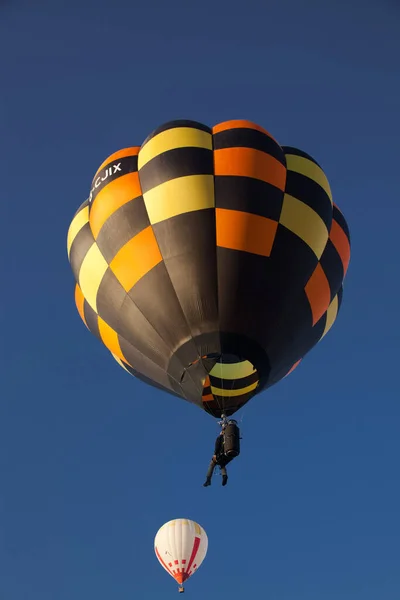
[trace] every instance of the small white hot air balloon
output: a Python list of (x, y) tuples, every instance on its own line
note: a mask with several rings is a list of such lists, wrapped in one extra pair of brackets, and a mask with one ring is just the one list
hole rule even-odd
[(155, 537), (154, 544), (155, 553), (159, 561), (164, 568), (179, 584), (179, 592), (184, 592), (183, 583), (188, 580), (194, 572), (196, 572), (206, 556), (208, 545), (208, 539), (206, 533), (202, 527), (194, 521), (187, 519), (175, 519), (166, 523), (160, 528)]

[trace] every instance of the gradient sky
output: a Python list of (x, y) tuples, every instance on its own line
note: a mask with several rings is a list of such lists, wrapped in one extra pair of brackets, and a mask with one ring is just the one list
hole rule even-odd
[[(155, 1), (123, 0), (0, 0), (1, 276), (1, 481), (0, 596), (2, 600), (148, 600), (176, 598), (177, 586), (159, 565), (153, 551), (154, 534), (164, 522), (180, 516), (197, 520), (209, 534), (209, 553), (202, 567), (187, 585), (188, 599), (221, 600), (396, 600), (400, 598), (399, 367), (399, 204), (400, 10), (395, 0), (322, 2), (250, 0)], [(298, 146), (314, 156), (328, 174), (334, 197), (349, 222), (352, 238), (352, 256), (340, 315), (331, 332), (290, 377), (252, 401), (239, 414), (243, 435), (241, 456), (230, 466), (228, 487), (221, 488), (219, 474), (209, 489), (202, 487), (217, 431), (216, 421), (198, 408), (145, 386), (126, 374), (82, 324), (73, 303), (73, 278), (67, 258), (66, 235), (71, 217), (89, 192), (91, 179), (99, 164), (115, 150), (140, 143), (157, 125), (175, 118), (195, 119), (211, 126), (226, 119), (247, 118), (267, 128), (283, 145)]]

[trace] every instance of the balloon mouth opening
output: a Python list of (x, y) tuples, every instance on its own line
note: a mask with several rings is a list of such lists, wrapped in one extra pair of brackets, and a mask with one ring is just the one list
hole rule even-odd
[(222, 354), (216, 358), (213, 366), (208, 371), (208, 375), (205, 379), (203, 385), (202, 399), (203, 403), (215, 402), (222, 410), (226, 408), (228, 411), (234, 406), (236, 410), (253, 396), (259, 384), (259, 375), (257, 370), (253, 364), (245, 358), (234, 355)]
[(184, 583), (188, 580), (189, 576), (186, 572), (182, 572), (184, 573), (177, 573), (174, 577), (178, 584), (182, 585)]
[(200, 407), (214, 417), (231, 416), (252, 398), (263, 387), (265, 376), (263, 380), (263, 372), (266, 363), (262, 361), (263, 355), (257, 354), (250, 345), (243, 344), (243, 353), (239, 347), (226, 352), (212, 352), (195, 357), (187, 365), (179, 374), (180, 384), (184, 397)]

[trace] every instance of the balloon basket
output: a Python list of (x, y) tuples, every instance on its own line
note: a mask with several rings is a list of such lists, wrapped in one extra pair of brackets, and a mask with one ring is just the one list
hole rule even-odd
[(181, 585), (178, 589), (179, 593), (184, 593), (184, 587), (182, 586)]

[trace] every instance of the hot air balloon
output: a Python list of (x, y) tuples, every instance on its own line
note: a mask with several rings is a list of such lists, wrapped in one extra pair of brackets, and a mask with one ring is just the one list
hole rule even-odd
[(179, 592), (184, 592), (183, 583), (189, 579), (198, 569), (206, 555), (208, 547), (208, 539), (204, 530), (200, 525), (193, 521), (188, 519), (175, 519), (166, 523), (160, 528), (155, 537), (154, 547), (157, 558), (166, 571), (179, 583)]
[(253, 397), (291, 373), (310, 350), (327, 334), (337, 317), (342, 299), (342, 286), (350, 258), (349, 226), (333, 200), (328, 180), (316, 160), (302, 150), (280, 145), (265, 129), (247, 120), (226, 121), (211, 128), (195, 121), (173, 121), (159, 127), (138, 147), (123, 148), (105, 160), (94, 176), (89, 197), (76, 212), (68, 232), (68, 256), (76, 280), (75, 297), (77, 309), (86, 326), (103, 343), (126, 371), (148, 384), (193, 403), (217, 418), (232, 415)]

